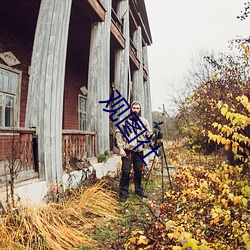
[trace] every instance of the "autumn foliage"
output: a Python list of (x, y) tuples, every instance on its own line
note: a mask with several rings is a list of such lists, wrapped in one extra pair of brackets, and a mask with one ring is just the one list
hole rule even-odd
[[(242, 114), (247, 115), (246, 111), (241, 102), (237, 101), (236, 97), (244, 96), (250, 99), (250, 79), (249, 74), (250, 70), (249, 65), (249, 46), (242, 43), (238, 45), (239, 54), (235, 55), (229, 55), (221, 54), (217, 56), (211, 55), (203, 55), (203, 64), (204, 69), (201, 68), (192, 73), (192, 77), (186, 85), (193, 86), (187, 91), (188, 93), (184, 99), (180, 101), (179, 110), (177, 117), (178, 125), (184, 134), (189, 137), (189, 144), (192, 149), (197, 152), (210, 153), (219, 148), (216, 143), (209, 143), (206, 136), (201, 132), (204, 130), (211, 130), (212, 124), (217, 123), (223, 125), (227, 123), (228, 119), (227, 117), (223, 116), (220, 109), (218, 109), (218, 104), (222, 103)], [(247, 127), (246, 130), (241, 132), (244, 134), (247, 133)]]
[(247, 96), (243, 95), (236, 98), (237, 101), (240, 102), (245, 109), (245, 112), (238, 113), (235, 108), (231, 108), (226, 104), (222, 104), (220, 101), (217, 106), (221, 113), (223, 117), (225, 117), (228, 122), (225, 125), (215, 122), (211, 125), (217, 130), (217, 134), (214, 134), (210, 131), (208, 131), (208, 135), (209, 139), (214, 141), (218, 144), (223, 144), (226, 150), (231, 150), (234, 155), (235, 160), (239, 159), (242, 162), (249, 162), (250, 158), (250, 139), (249, 135), (250, 129), (250, 119), (249, 115), (250, 111), (250, 103)]
[[(249, 176), (244, 175), (242, 166), (231, 166), (224, 162), (220, 164), (213, 165), (208, 163), (204, 164), (193, 159), (190, 165), (187, 159), (181, 161), (175, 158), (176, 172), (172, 175), (174, 188), (166, 192), (164, 202), (161, 206), (161, 212), (159, 217), (146, 232), (135, 232), (129, 240), (126, 249), (171, 249), (175, 250), (190, 249), (199, 249), (203, 250), (216, 249), (225, 249), (229, 250), (242, 249), (250, 249), (250, 218), (249, 214), (250, 200), (250, 187)], [(175, 155), (184, 150), (181, 147), (179, 152), (175, 149)], [(185, 160), (188, 164), (182, 164)]]
[[(178, 126), (186, 137), (189, 147), (184, 144), (178, 147), (174, 146), (174, 150), (167, 148), (170, 163), (175, 166), (175, 172), (172, 176), (173, 189), (165, 192), (164, 200), (160, 208), (160, 214), (147, 231), (136, 231), (127, 242), (126, 249), (130, 250), (137, 249), (164, 249), (181, 250), (185, 249), (202, 250), (238, 250), (245, 249), (250, 250), (250, 118), (249, 114), (250, 110), (249, 46), (242, 43), (238, 45), (242, 55), (237, 57), (222, 55), (217, 60), (212, 56), (206, 56), (207, 68), (207, 75), (198, 76), (193, 80), (201, 80), (192, 89), (187, 97), (180, 101), (179, 112), (176, 117)], [(153, 203), (149, 203), (151, 211), (155, 211)], [(213, 157), (220, 154), (224, 160)], [(199, 151), (198, 157), (192, 157)], [(212, 158), (214, 161), (202, 160)], [(212, 152), (217, 154), (211, 156)]]

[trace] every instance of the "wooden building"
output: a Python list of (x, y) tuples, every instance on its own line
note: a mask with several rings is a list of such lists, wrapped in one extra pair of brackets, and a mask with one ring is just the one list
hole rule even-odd
[(144, 0), (2, 0), (0, 7), (0, 161), (0, 186), (4, 181), (4, 176), (9, 173), (10, 166), (14, 166), (19, 174), (19, 180), (24, 180), (37, 177), (50, 183), (62, 180), (64, 168), (74, 158), (88, 158), (95, 157), (107, 150), (112, 149), (112, 130), (114, 126), (109, 118), (109, 114), (103, 111), (104, 106), (99, 101), (108, 100), (111, 94), (117, 89), (128, 101), (139, 100), (142, 104), (144, 116), (151, 121), (151, 109), (149, 71), (147, 49), (152, 40)]

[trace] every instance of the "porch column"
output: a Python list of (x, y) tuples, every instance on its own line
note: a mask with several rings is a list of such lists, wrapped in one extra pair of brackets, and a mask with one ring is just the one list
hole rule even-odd
[(140, 66), (138, 70), (134, 71), (133, 76), (133, 84), (134, 100), (139, 100), (142, 106), (142, 116), (146, 115), (145, 114), (145, 103), (147, 100), (146, 101), (144, 96), (143, 77), (143, 64), (142, 45), (142, 39), (141, 28), (139, 25), (138, 28), (134, 33), (133, 37), (133, 41), (136, 47), (137, 51), (137, 58), (138, 58), (140, 62)]
[(35, 36), (31, 65), (31, 69), (26, 112), (26, 127), (36, 127), (38, 143), (39, 177), (46, 180), (49, 183), (62, 180), (62, 125), (63, 103), (64, 82), (66, 57), (68, 34), (71, 6), (72, 0), (42, 0), (40, 7)]
[(89, 65), (88, 78), (88, 91), (87, 114), (87, 130), (97, 132), (97, 154), (102, 154), (105, 150), (109, 150), (110, 146), (109, 141), (109, 114), (103, 111), (104, 104), (99, 104), (99, 101), (109, 100), (110, 76), (110, 35), (111, 13), (111, 6), (112, 2), (109, 0), (100, 0), (100, 1), (106, 10), (105, 20), (104, 22), (92, 23), (90, 45)]
[(152, 114), (151, 97), (150, 79), (149, 71), (148, 56), (148, 49), (147, 45), (145, 46), (144, 46), (142, 50), (143, 54), (143, 61), (144, 69), (147, 71), (148, 75), (147, 81), (145, 81), (143, 85), (144, 86), (145, 104), (144, 102), (145, 112), (144, 114), (146, 119), (148, 119), (149, 122), (152, 127)]
[(117, 8), (117, 15), (122, 23), (123, 23), (123, 35), (125, 39), (125, 48), (116, 50), (115, 54), (115, 58), (114, 75), (115, 87), (128, 102), (129, 104), (130, 102), (129, 97), (130, 92), (129, 85), (129, 81), (131, 81), (131, 78), (129, 62), (130, 57), (129, 56), (130, 41), (129, 24), (129, 0), (122, 0), (124, 1), (119, 1)]

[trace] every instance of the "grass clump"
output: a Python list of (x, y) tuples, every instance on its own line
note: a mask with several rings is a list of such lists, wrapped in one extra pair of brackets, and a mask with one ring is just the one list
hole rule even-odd
[(91, 249), (94, 249), (96, 242), (88, 236), (88, 231), (96, 222), (96, 218), (102, 222), (120, 218), (117, 212), (119, 208), (112, 192), (104, 188), (105, 182), (99, 182), (85, 189), (76, 189), (71, 191), (69, 195), (64, 197), (57, 203), (51, 203), (44, 205), (38, 205), (24, 204), (1, 215), (0, 220), (0, 249), (31, 249), (55, 249), (59, 250), (64, 249), (79, 249), (79, 246)]

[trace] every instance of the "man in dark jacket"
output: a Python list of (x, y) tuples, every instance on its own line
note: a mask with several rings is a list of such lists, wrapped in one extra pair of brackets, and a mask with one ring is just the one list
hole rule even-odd
[[(128, 119), (127, 124), (133, 123), (133, 122), (138, 124), (140, 122), (145, 129), (145, 133), (140, 133), (139, 129), (136, 128), (139, 126), (133, 126), (132, 129), (129, 129), (129, 136), (127, 131), (123, 131), (122, 133), (120, 129), (116, 129), (115, 135), (116, 137), (120, 155), (122, 159), (122, 170), (119, 187), (119, 192), (120, 202), (125, 202), (128, 196), (129, 185), (130, 179), (130, 175), (132, 164), (134, 171), (134, 177), (135, 193), (142, 197), (147, 198), (147, 194), (144, 194), (143, 189), (141, 184), (142, 178), (142, 167), (143, 163), (142, 161), (143, 155), (143, 151), (147, 148), (143, 142), (148, 141), (148, 138), (151, 138), (152, 132), (150, 128), (149, 123), (145, 118), (141, 116), (141, 105), (139, 101), (134, 101), (131, 105), (131, 113), (135, 112), (136, 115), (132, 114), (130, 119)], [(124, 138), (124, 133), (127, 133), (129, 141)], [(126, 120), (121, 127), (126, 128)], [(134, 140), (130, 140), (131, 138), (135, 138)]]

